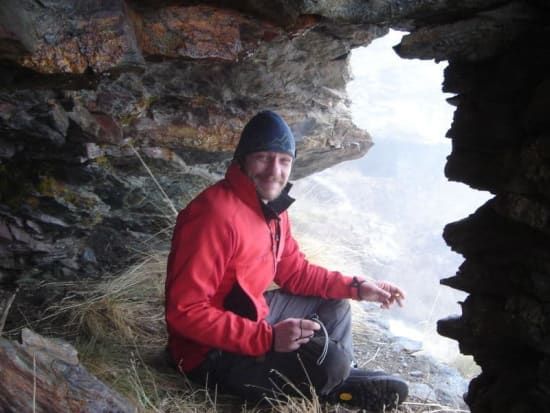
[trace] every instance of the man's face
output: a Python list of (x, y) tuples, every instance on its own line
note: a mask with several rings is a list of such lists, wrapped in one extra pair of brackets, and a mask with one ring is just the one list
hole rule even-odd
[(265, 201), (271, 201), (277, 198), (281, 193), (288, 181), (291, 170), (293, 158), (287, 154), (275, 152), (262, 151), (256, 152), (246, 155), (244, 163), (244, 170), (248, 177), (252, 180), (261, 199)]

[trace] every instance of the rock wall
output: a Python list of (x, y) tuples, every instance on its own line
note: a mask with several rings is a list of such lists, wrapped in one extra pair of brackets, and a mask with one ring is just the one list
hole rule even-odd
[(173, 216), (197, 191), (222, 175), (244, 124), (257, 111), (266, 108), (276, 109), (288, 120), (296, 134), (300, 156), (294, 172), (294, 179), (366, 153), (371, 144), (370, 135), (351, 124), (345, 85), (349, 78), (347, 57), (351, 48), (368, 42), (385, 31), (375, 26), (343, 28), (315, 17), (298, 18), (284, 26), (236, 10), (205, 5), (152, 7), (146, 3), (114, 1), (42, 2), (8, 0), (0, 5), (0, 170), (0, 281), (7, 283), (91, 276), (127, 263), (137, 252), (166, 244)]
[(455, 276), (442, 282), (470, 294), (462, 305), (462, 317), (439, 321), (439, 332), (457, 340), (463, 353), (472, 354), (484, 372), (471, 383), (467, 399), (473, 412), (526, 412), (545, 411), (549, 410), (550, 394), (550, 136), (550, 57), (548, 13), (520, 31), (516, 28), (526, 23), (525, 15), (511, 8), (514, 24), (508, 26), (515, 39), (490, 57), (478, 48), (480, 58), (451, 62), (445, 76), (444, 90), (457, 94), (457, 106), (452, 127), (447, 134), (453, 139), (453, 149), (446, 166), (446, 174), (450, 178), (493, 193), (495, 197), (469, 217), (445, 227), (444, 237), (448, 244), (466, 258)]
[(472, 354), (483, 372), (471, 382), (466, 400), (473, 412), (524, 412), (547, 411), (550, 401), (550, 137), (550, 46), (548, 42), (550, 31), (548, 6), (539, 9), (535, 2), (511, 2), (485, 11), (465, 20), (420, 28), (404, 39), (396, 50), (401, 56), (450, 60), (442, 90), (456, 95), (448, 101), (456, 106), (453, 122), (447, 136), (452, 139), (452, 152), (448, 158), (444, 173), (451, 179), (494, 194), (493, 198), (467, 218), (446, 226), (443, 236), (452, 249), (464, 256), (465, 260), (454, 277), (443, 280), (443, 284), (468, 292), (469, 296), (462, 305), (462, 315), (438, 321), (438, 333), (457, 340), (463, 353)]
[[(266, 1), (197, 2), (80, 0), (76, 2), (4, 0), (0, 7), (0, 284), (17, 287), (38, 305), (47, 298), (37, 292), (36, 285), (45, 281), (95, 276), (126, 264), (139, 252), (166, 246), (175, 212), (198, 190), (221, 176), (244, 122), (259, 109), (272, 108), (283, 114), (297, 135), (299, 156), (294, 179), (367, 153), (371, 137), (351, 124), (346, 88), (349, 50), (384, 34), (389, 27), (410, 30), (396, 50), (401, 57), (449, 60), (443, 89), (456, 95), (448, 101), (457, 107), (448, 135), (454, 146), (446, 167), (447, 177), (496, 194), (494, 198), (465, 220), (446, 226), (444, 236), (449, 245), (467, 258), (455, 276), (443, 283), (470, 293), (460, 317), (439, 321), (439, 332), (457, 340), (463, 353), (474, 355), (484, 372), (470, 384), (467, 400), (473, 412), (545, 412), (550, 404), (550, 138), (548, 134), (550, 91), (550, 8), (545, 0), (391, 1), (330, 0)], [(48, 300), (63, 293), (53, 291)]]

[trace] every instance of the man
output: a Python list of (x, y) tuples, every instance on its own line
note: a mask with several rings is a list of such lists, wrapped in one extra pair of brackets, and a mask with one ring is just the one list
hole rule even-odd
[[(378, 372), (370, 372), (354, 368), (349, 298), (379, 302), (386, 309), (396, 302), (401, 306), (404, 292), (392, 283), (366, 281), (313, 265), (306, 260), (292, 235), (286, 210), (294, 200), (287, 194), (291, 186), (288, 181), (296, 154), (294, 137), (289, 127), (279, 115), (270, 111), (262, 111), (252, 118), (243, 130), (231, 164), (224, 179), (202, 192), (179, 214), (174, 232), (168, 264), (166, 286), (166, 318), (169, 336), (169, 350), (179, 369), (192, 379), (208, 386), (217, 386), (219, 391), (238, 395), (248, 401), (257, 402), (267, 398), (279, 398), (284, 394), (308, 396), (312, 387), (322, 400), (373, 410), (380, 410), (401, 403), (408, 393), (407, 384), (401, 379)], [(281, 289), (266, 291), (274, 281)]]

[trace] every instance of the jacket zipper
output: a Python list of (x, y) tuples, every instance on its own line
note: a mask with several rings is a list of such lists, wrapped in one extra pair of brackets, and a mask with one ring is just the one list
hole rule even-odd
[(268, 222), (268, 226), (270, 234), (271, 242), (272, 246), (271, 249), (273, 260), (273, 277), (275, 277), (277, 268), (277, 256), (279, 245), (279, 239), (280, 237), (279, 232), (281, 231), (277, 231), (278, 221), (274, 220), (273, 220), (275, 227), (275, 233), (273, 230), (271, 224), (271, 222)]

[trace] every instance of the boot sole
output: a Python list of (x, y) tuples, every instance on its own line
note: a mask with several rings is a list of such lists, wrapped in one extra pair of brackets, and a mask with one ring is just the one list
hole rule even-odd
[(359, 408), (374, 411), (382, 411), (384, 408), (391, 409), (396, 407), (405, 400), (408, 394), (408, 386), (406, 382), (400, 379), (392, 377), (379, 375), (368, 377), (349, 377), (344, 384), (340, 385), (336, 392), (331, 395), (332, 402), (350, 405)]

